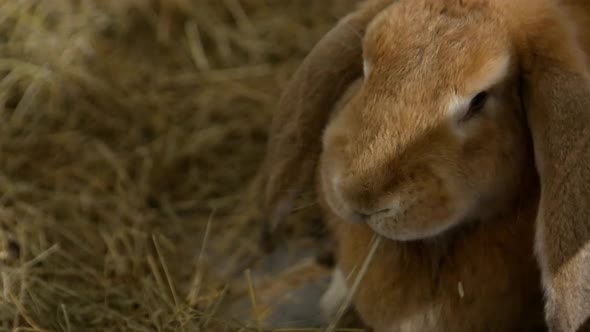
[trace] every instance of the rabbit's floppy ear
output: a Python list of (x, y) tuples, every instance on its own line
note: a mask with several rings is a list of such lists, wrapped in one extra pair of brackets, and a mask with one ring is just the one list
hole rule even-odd
[(328, 33), (319, 42), (307, 56), (291, 78), (281, 96), (271, 124), (267, 152), (264, 163), (265, 187), (264, 206), (267, 218), (263, 234), (266, 245), (279, 225), (285, 220), (292, 209), (295, 200), (307, 185), (312, 183), (318, 158), (321, 151), (321, 136), (330, 114), (332, 108), (349, 84), (362, 75), (362, 38), (367, 25), (382, 10), (395, 0), (373, 0), (365, 3), (354, 12), (344, 18)]
[(535, 21), (520, 22), (520, 63), (522, 71), (522, 98), (532, 136), (537, 170), (541, 180), (541, 196), (537, 218), (536, 253), (540, 264), (546, 299), (546, 314), (551, 332), (580, 331), (590, 315), (590, 76), (581, 47), (565, 13), (555, 7), (532, 11), (526, 7), (521, 9)]

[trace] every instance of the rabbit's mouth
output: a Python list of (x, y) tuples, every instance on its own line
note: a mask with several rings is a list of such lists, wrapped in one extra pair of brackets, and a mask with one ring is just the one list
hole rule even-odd
[(467, 199), (460, 199), (461, 195), (454, 195), (450, 192), (424, 192), (419, 196), (408, 196), (400, 198), (400, 208), (394, 213), (375, 214), (365, 219), (366, 224), (375, 232), (389, 239), (397, 241), (411, 241), (432, 239), (443, 235), (466, 224), (470, 224), (472, 220), (480, 219), (476, 212), (479, 205), (479, 200), (475, 195)]
[(377, 215), (375, 215), (366, 220), (367, 225), (375, 232), (380, 235), (391, 240), (404, 242), (411, 241), (423, 240), (439, 236), (454, 228), (458, 225), (463, 223), (464, 218), (455, 218), (443, 221), (438, 221), (426, 227), (416, 227), (416, 225), (408, 225), (398, 218), (389, 218)]
[[(410, 182), (400, 186), (399, 190), (394, 193), (383, 194), (375, 198), (378, 203), (361, 205), (359, 201), (352, 200), (341, 191), (341, 178), (325, 169), (320, 176), (323, 196), (329, 209), (344, 222), (366, 224), (375, 232), (386, 238), (397, 241), (412, 241), (436, 237), (461, 224), (470, 217), (468, 212), (474, 210), (475, 200), (460, 200), (461, 195), (456, 195), (445, 189), (444, 181), (435, 176), (423, 177), (419, 183)], [(434, 187), (433, 183), (437, 183), (438, 187)]]

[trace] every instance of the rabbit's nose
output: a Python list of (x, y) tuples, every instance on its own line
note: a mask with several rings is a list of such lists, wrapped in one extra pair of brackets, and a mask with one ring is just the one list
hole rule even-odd
[(355, 223), (363, 223), (368, 221), (371, 217), (375, 216), (391, 214), (395, 204), (388, 197), (384, 197), (384, 194), (377, 184), (369, 182), (361, 182), (357, 179), (344, 177), (334, 177), (333, 182), (335, 199), (340, 202), (340, 211), (345, 218), (350, 222)]
[(348, 210), (348, 213), (346, 213), (346, 220), (352, 223), (363, 223), (367, 222), (370, 218), (374, 216), (378, 216), (382, 215), (385, 216), (393, 214), (395, 210), (394, 207), (380, 208), (355, 207), (351, 207), (352, 204), (348, 204), (349, 208), (344, 210)]
[(356, 211), (352, 211), (350, 214), (350, 219), (349, 221), (353, 223), (365, 223), (369, 216), (371, 215), (367, 215)]

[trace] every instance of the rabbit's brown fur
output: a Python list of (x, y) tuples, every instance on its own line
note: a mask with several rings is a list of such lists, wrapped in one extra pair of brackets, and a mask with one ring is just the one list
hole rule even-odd
[[(590, 58), (590, 2), (582, 0), (377, 0), (369, 1), (345, 19), (311, 52), (286, 88), (272, 126), (266, 165), (269, 172), (266, 201), (272, 229), (285, 218), (293, 199), (313, 175), (321, 156), (318, 179), (321, 201), (338, 243), (338, 266), (347, 274), (363, 259), (374, 231), (390, 238), (379, 251), (353, 303), (367, 323), (381, 331), (519, 331), (531, 327), (541, 316), (541, 283), (546, 295), (546, 319), (552, 332), (574, 331), (590, 317), (590, 84), (587, 65)], [(461, 121), (471, 97), (483, 89), (490, 93), (490, 104), (472, 120)], [(331, 113), (346, 87), (361, 76), (364, 61), (367, 74)], [(459, 283), (464, 291), (463, 298), (458, 293)], [(323, 137), (323, 149), (317, 147)]]

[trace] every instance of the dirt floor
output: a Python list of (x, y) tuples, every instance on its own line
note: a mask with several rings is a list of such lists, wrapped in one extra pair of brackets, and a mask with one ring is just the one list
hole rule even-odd
[[(262, 222), (257, 171), (264, 152), (268, 124), (281, 87), (314, 43), (357, 1), (353, 0), (51, 0), (0, 1), (0, 331), (231, 331), (322, 326), (316, 303), (331, 273), (313, 262), (313, 243), (297, 233), (283, 240), (281, 248), (271, 256), (261, 256), (258, 236)], [(314, 227), (313, 203), (302, 207), (295, 219)]]

